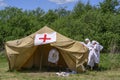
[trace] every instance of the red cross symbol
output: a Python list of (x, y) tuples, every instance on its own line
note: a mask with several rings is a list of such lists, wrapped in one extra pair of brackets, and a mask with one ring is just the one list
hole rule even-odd
[(43, 38), (38, 38), (40, 39), (38, 40), (43, 39), (43, 42), (46, 42), (46, 40), (51, 40), (51, 38), (47, 38), (47, 35), (45, 33)]

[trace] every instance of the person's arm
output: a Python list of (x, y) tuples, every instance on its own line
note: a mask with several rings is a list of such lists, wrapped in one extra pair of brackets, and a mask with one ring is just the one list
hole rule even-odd
[(97, 43), (93, 48), (95, 51), (96, 52), (98, 52), (98, 48)]

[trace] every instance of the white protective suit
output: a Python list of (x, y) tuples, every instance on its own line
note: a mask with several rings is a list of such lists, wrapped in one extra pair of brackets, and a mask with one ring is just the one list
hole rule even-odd
[(57, 49), (54, 48), (50, 50), (48, 57), (48, 61), (52, 63), (57, 63), (59, 59), (59, 53)]
[(88, 57), (88, 63), (87, 64), (92, 67), (94, 66), (94, 63), (99, 63), (100, 59), (100, 52), (103, 48), (103, 46), (99, 45), (98, 42), (94, 41), (96, 42), (93, 41), (92, 43), (96, 43), (97, 44), (93, 45), (89, 48), (90, 50)]

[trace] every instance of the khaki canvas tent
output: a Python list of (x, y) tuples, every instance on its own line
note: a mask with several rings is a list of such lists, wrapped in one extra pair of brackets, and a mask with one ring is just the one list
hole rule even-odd
[(31, 68), (33, 66), (42, 68), (44, 66), (48, 64), (48, 54), (51, 48), (57, 48), (60, 53), (60, 57), (58, 62), (58, 66), (61, 65), (61, 66), (65, 66), (72, 70), (74, 70), (78, 72), (84, 71), (85, 69), (84, 65), (82, 64), (86, 63), (88, 55), (88, 49), (79, 42), (66, 37), (57, 32), (56, 33), (57, 39), (56, 37), (56, 42), (42, 45), (36, 46), (34, 46), (34, 38), (36, 34), (48, 33), (55, 32), (55, 31), (50, 28), (46, 26), (36, 32), (24, 38), (16, 40), (6, 42), (5, 44), (6, 54), (8, 59), (9, 65), (9, 69), (12, 70), (19, 70), (23, 68)]

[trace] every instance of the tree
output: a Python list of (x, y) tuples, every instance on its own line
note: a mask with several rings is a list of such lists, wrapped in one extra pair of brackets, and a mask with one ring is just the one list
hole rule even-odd
[(116, 12), (116, 7), (119, 6), (119, 1), (117, 0), (105, 0), (101, 3), (100, 4), (100, 8), (103, 13), (109, 12), (114, 13)]
[(65, 9), (67, 8), (65, 7), (59, 7), (61, 8), (55, 9), (55, 13), (60, 17), (62, 17), (70, 15), (70, 11)]
[(49, 25), (55, 21), (58, 17), (58, 15), (53, 11), (55, 10), (49, 10), (43, 17), (44, 19), (44, 23), (45, 21), (46, 25)]
[(73, 15), (78, 18), (79, 17), (83, 16), (82, 15), (90, 10), (94, 9), (95, 8), (91, 6), (88, 0), (87, 4), (85, 4), (80, 1), (78, 1), (78, 3), (74, 6), (73, 11)]

